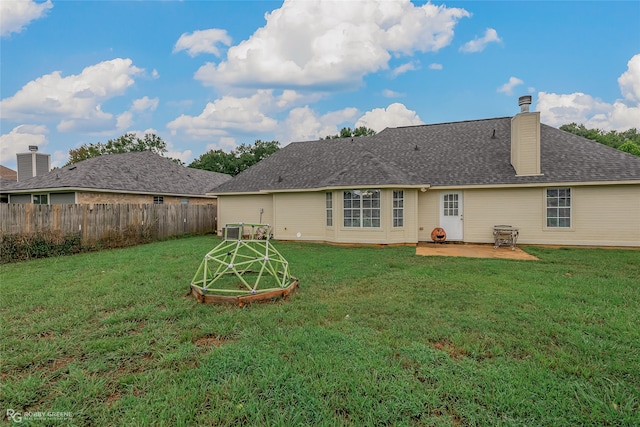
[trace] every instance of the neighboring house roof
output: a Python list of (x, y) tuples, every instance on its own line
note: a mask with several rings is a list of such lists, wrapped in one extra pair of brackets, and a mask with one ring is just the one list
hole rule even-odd
[(48, 173), (11, 184), (3, 187), (3, 192), (25, 192), (45, 190), (57, 190), (104, 191), (128, 193), (141, 193), (165, 195), (204, 196), (207, 191), (231, 179), (230, 175), (181, 166), (166, 158), (148, 151), (103, 155), (61, 168), (52, 170)]
[(388, 128), (373, 136), (292, 143), (238, 175), (231, 180), (210, 191), (215, 194), (340, 187), (365, 186), (461, 186), (596, 182), (601, 181), (640, 181), (640, 158), (601, 144), (546, 125), (540, 125), (541, 176), (517, 176), (511, 163), (511, 117), (491, 119), (394, 128)]
[(11, 169), (4, 166), (0, 165), (0, 179), (6, 180), (9, 181), (16, 181), (17, 179), (17, 171)]

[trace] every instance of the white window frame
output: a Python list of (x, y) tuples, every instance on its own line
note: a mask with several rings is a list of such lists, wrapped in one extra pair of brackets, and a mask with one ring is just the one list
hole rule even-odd
[(443, 199), (443, 215), (446, 216), (455, 216), (455, 217), (459, 216), (459, 194), (455, 193), (449, 194), (444, 194)]
[(373, 228), (377, 229), (381, 228), (381, 205), (382, 201), (380, 189), (356, 189), (352, 190), (343, 190), (343, 226), (346, 228)]
[(325, 195), (325, 199), (326, 221), (326, 227), (333, 227), (333, 199), (332, 192), (326, 192)]
[(572, 215), (573, 211), (572, 204), (573, 192), (570, 187), (551, 187), (545, 189), (545, 228), (553, 230), (567, 230), (572, 229), (573, 225)]
[(153, 196), (153, 204), (164, 204), (164, 196)]
[(392, 190), (392, 223), (394, 228), (399, 228), (404, 226), (404, 190)]
[[(42, 205), (48, 205), (49, 203), (49, 194), (45, 193), (43, 194), (32, 194), (32, 202), (33, 204)], [(44, 197), (45, 199), (45, 203), (42, 203), (40, 199), (40, 198)], [(36, 203), (36, 196), (38, 199), (38, 203)]]

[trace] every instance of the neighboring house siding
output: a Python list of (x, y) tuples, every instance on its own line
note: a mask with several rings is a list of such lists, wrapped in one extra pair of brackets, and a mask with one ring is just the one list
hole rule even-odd
[(50, 193), (50, 199), (49, 204), (76, 204), (76, 199), (74, 191), (69, 193)]
[[(219, 196), (218, 201), (218, 233), (220, 234), (225, 224), (242, 222), (245, 223), (260, 223), (274, 225), (273, 206), (273, 195), (267, 195)], [(262, 219), (259, 210), (263, 208)]]
[[(82, 204), (88, 204), (92, 203), (101, 204), (154, 204), (154, 195), (131, 194), (117, 193), (87, 192), (78, 192), (78, 199), (77, 203)], [(210, 198), (187, 197), (189, 201), (189, 204), (201, 205), (216, 204), (216, 199)], [(168, 196), (164, 195), (164, 204), (180, 204), (185, 197)]]
[(32, 198), (31, 194), (21, 194), (17, 195), (10, 195), (9, 197), (9, 201), (10, 203), (23, 204), (31, 203), (32, 202)]
[(640, 246), (640, 223), (637, 216), (640, 211), (640, 185), (618, 185), (616, 186), (569, 186), (572, 190), (571, 204), (572, 214), (572, 226), (567, 229), (551, 229), (546, 227), (545, 201), (546, 187), (517, 189), (465, 190), (464, 195), (464, 242), (489, 243), (493, 241), (492, 230), (493, 225), (506, 224), (519, 228), (520, 232), (518, 243), (525, 244), (590, 245), (609, 246)]

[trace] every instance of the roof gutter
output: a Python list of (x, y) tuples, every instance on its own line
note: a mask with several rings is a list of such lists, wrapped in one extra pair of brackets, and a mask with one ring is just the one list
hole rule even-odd
[(93, 192), (98, 193), (121, 194), (153, 195), (181, 197), (198, 197), (215, 198), (216, 196), (209, 193), (201, 194), (166, 193), (164, 192), (149, 192), (125, 190), (115, 190), (99, 189), (76, 187), (55, 187), (51, 188), (39, 188), (10, 190), (0, 190), (0, 193), (7, 194), (29, 194), (40, 193), (63, 192)]
[(384, 185), (349, 185), (329, 186), (310, 188), (278, 189), (261, 190), (248, 192), (211, 192), (206, 194), (211, 195), (221, 196), (240, 195), (260, 195), (278, 193), (289, 193), (312, 192), (318, 192), (348, 189), (386, 189), (413, 188), (420, 189), (425, 191), (432, 186), (429, 184), (413, 184), (409, 185), (405, 184), (386, 184)]

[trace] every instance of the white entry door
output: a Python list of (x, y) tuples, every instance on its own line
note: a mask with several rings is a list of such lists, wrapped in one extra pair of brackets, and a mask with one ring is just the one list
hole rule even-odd
[(440, 203), (440, 227), (444, 229), (447, 236), (446, 240), (457, 241), (463, 241), (463, 207), (462, 192), (441, 192)]

